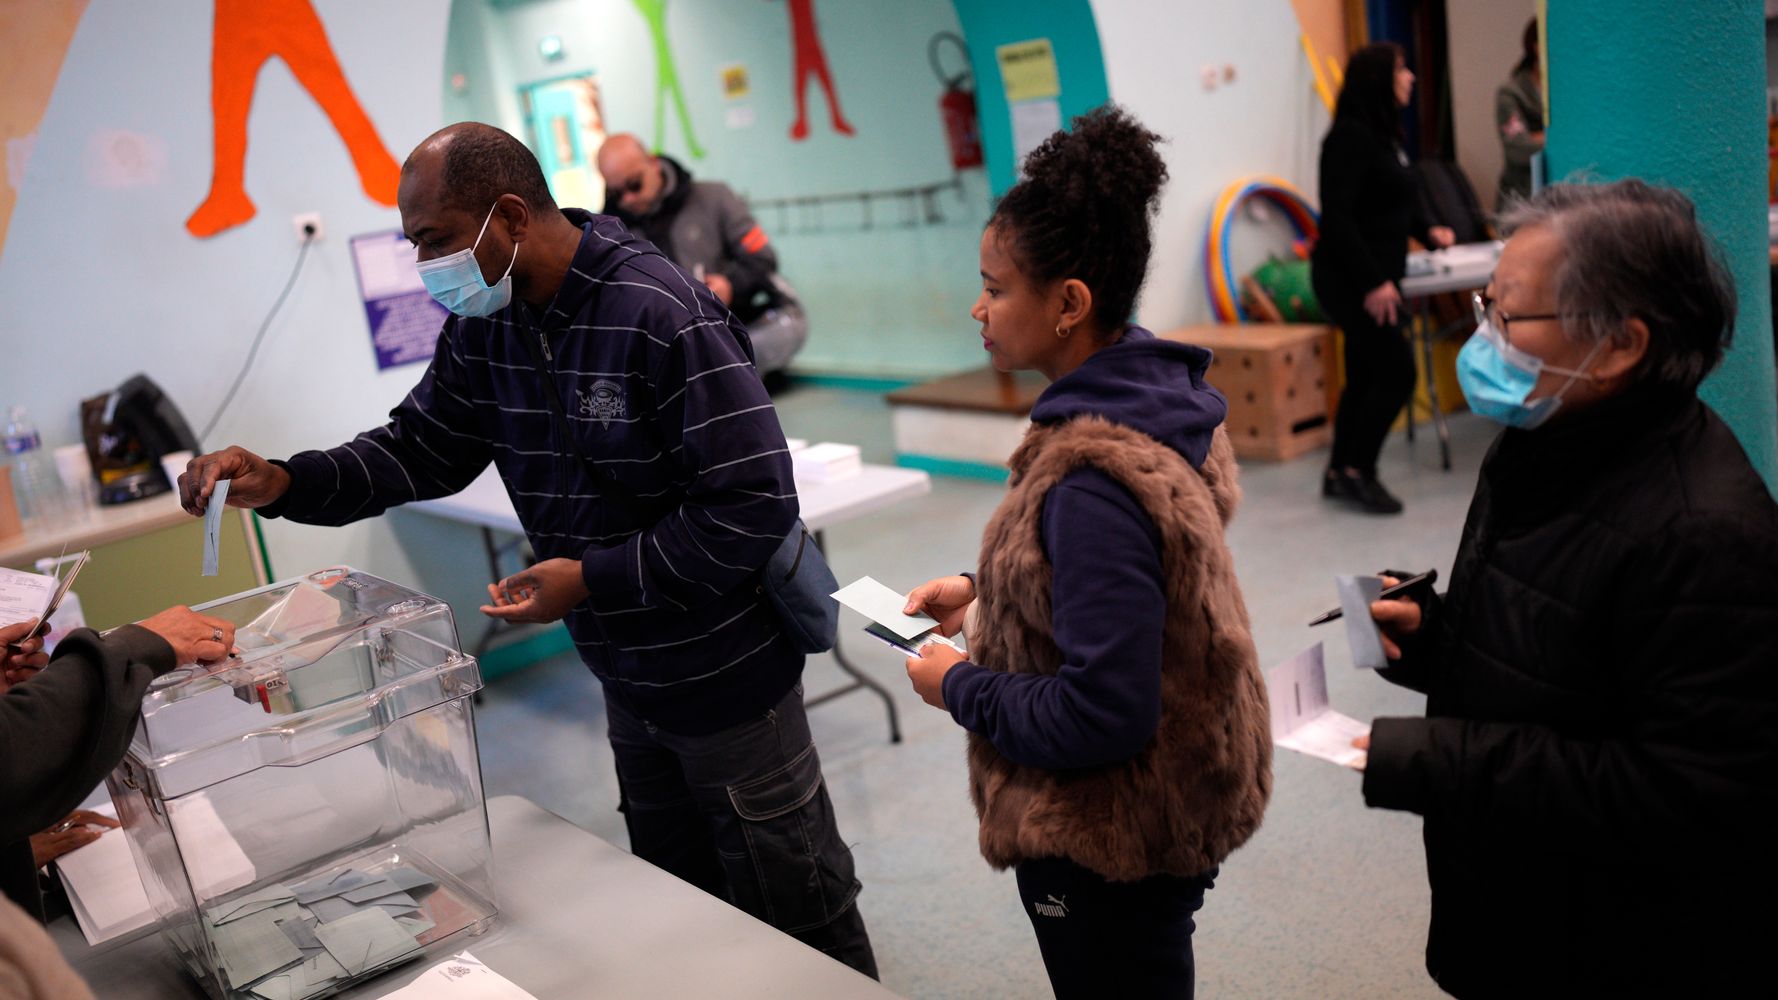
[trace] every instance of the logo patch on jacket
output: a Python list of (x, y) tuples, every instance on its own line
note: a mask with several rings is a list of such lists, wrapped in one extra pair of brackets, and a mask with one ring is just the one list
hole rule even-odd
[(598, 419), (603, 427), (608, 427), (611, 420), (625, 417), (626, 405), (624, 392), (618, 384), (609, 380), (602, 379), (593, 383), (590, 390), (575, 389), (580, 401), (580, 412), (583, 417)]

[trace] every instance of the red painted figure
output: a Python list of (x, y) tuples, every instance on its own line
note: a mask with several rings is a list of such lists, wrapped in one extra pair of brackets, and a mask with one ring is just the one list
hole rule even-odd
[(811, 74), (818, 80), (827, 97), (834, 131), (845, 136), (852, 136), (856, 130), (844, 118), (827, 63), (819, 34), (813, 7), (814, 0), (785, 0), (791, 16), (794, 51), (793, 92), (796, 109), (796, 119), (790, 130), (791, 139), (801, 141), (808, 136), (806, 100), (806, 88)]
[(185, 223), (191, 234), (204, 238), (250, 220), (256, 211), (246, 192), (244, 175), (247, 143), (247, 124), (259, 71), (273, 55), (283, 58), (296, 79), (322, 109), (345, 144), (366, 194), (378, 203), (394, 207), (400, 170), (350, 89), (310, 0), (216, 0), (213, 34), (212, 98), (214, 136), (212, 181), (208, 197)]

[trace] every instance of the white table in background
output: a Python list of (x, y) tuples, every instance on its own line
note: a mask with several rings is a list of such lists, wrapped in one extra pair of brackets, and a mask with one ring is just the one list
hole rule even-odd
[[(1412, 304), (1420, 322), (1411, 326), (1415, 328), (1425, 374), (1431, 416), (1439, 442), (1442, 467), (1448, 471), (1451, 467), (1450, 441), (1448, 427), (1438, 398), (1432, 351), (1434, 336), (1431, 330), (1430, 298), (1435, 295), (1485, 288), (1491, 278), (1502, 244), (1494, 242), (1459, 245), (1436, 251), (1421, 251), (1408, 255), (1409, 273), (1398, 285), (1403, 298)], [(1408, 438), (1412, 441), (1414, 430), (1413, 409), (1411, 401), (1408, 410)]]
[[(885, 1000), (895, 995), (866, 977), (760, 921), (521, 798), (506, 795), (488, 801), (499, 917), (493, 930), (455, 945), (541, 1000), (588, 997), (713, 997), (776, 1000), (785, 997)], [(104, 1000), (171, 1000), (204, 997), (158, 934), (112, 946), (89, 947), (70, 916), (52, 922), (49, 930), (59, 949)], [(445, 956), (418, 960), (341, 994), (345, 998), (375, 998), (406, 985)]]
[[(801, 518), (825, 553), (824, 529), (931, 492), (930, 477), (925, 471), (865, 463), (856, 475), (821, 483), (797, 481)], [(452, 496), (410, 504), (408, 508), (432, 516), (480, 527), (492, 581), (505, 576), (500, 567), (500, 552), (518, 545), (523, 540), (523, 528), (497, 471), (491, 466), (465, 489)], [(851, 680), (841, 687), (806, 699), (810, 707), (862, 688), (872, 690), (885, 704), (892, 743), (901, 741), (897, 709), (890, 693), (848, 660), (837, 644), (833, 652), (837, 665)], [(486, 651), (499, 623), (490, 624), (475, 649), (477, 656)], [(494, 531), (519, 536), (502, 546), (495, 538)]]

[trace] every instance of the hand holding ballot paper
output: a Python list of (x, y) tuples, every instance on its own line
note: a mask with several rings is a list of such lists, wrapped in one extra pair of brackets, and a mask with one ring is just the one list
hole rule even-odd
[[(34, 655), (41, 645), (30, 645), (43, 633), (91, 553), (82, 550), (71, 559), (58, 558), (56, 565), (59, 576), (28, 573), (0, 568), (0, 626), (30, 625), (22, 630), (15, 629), (7, 631), (5, 652), (11, 656), (22, 657)], [(7, 670), (14, 669), (9, 662)]]
[[(949, 637), (961, 629), (964, 611), (973, 596), (973, 588), (964, 577), (942, 578), (919, 587), (905, 597), (867, 575), (831, 595), (840, 603), (872, 619), (866, 630), (874, 638), (908, 655), (908, 672), (918, 694), (929, 704), (943, 709), (942, 684), (944, 673), (966, 655)], [(963, 584), (939, 588), (934, 585), (955, 580)], [(922, 611), (924, 606), (942, 614), (940, 619)]]
[(1381, 653), (1388, 661), (1401, 658), (1400, 639), (1418, 631), (1422, 614), (1419, 599), (1439, 579), (1436, 569), (1411, 576), (1400, 571), (1386, 570), (1375, 578), (1344, 576), (1336, 577), (1342, 604), (1309, 621), (1310, 626), (1320, 625), (1345, 617), (1356, 664), (1376, 670), (1386, 664), (1370, 649), (1373, 634)]
[(1322, 645), (1318, 643), (1268, 672), (1267, 685), (1272, 718), (1272, 736), (1276, 745), (1346, 766), (1362, 770), (1367, 755), (1357, 742), (1368, 737), (1370, 726), (1330, 709)]

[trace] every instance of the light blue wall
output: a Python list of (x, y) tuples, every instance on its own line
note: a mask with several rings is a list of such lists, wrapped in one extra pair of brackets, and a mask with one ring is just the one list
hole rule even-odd
[[(1290, 0), (1244, 0), (1240, 4), (1171, 0), (1093, 0), (1097, 34), (1112, 98), (1167, 140), (1160, 148), (1170, 174), (1153, 227), (1153, 256), (1136, 316), (1143, 325), (1159, 330), (1212, 321), (1203, 277), (1205, 224), (1221, 190), (1252, 173), (1279, 176), (1317, 201), (1316, 173), (1320, 144), (1330, 122), (1297, 39), (1301, 31)], [(1231, 263), (1236, 274), (1246, 274), (1272, 254), (1288, 254), (1292, 233), (1283, 215), (1256, 198), (1236, 217), (1231, 230)], [(1217, 86), (1207, 90), (1202, 79), (1206, 66), (1217, 72)]]
[[(141, 370), (160, 382), (198, 431), (213, 413), (298, 253), (291, 215), (318, 210), (325, 229), (230, 411), (206, 445), (237, 443), (278, 458), (304, 447), (331, 446), (380, 421), (410, 388), (420, 369), (410, 366), (378, 374), (345, 240), (352, 234), (399, 227), (398, 213), (364, 196), (341, 141), (280, 60), (262, 70), (249, 127), (247, 183), (258, 217), (206, 241), (189, 236), (182, 223), (206, 195), (210, 179), (211, 5), (92, 0), (70, 48), (27, 166), (0, 265), (0, 342), (6, 346), (0, 400), (25, 403), (51, 446), (77, 441), (76, 405)], [(368, 4), (345, 0), (314, 2), (347, 78), (397, 161), (438, 123), (446, 8), (432, 3)], [(484, 570), (462, 560), (479, 554), (473, 531), (410, 516), (326, 530), (270, 521), (266, 533), (275, 569), (288, 574), (345, 561), (437, 593), (472, 615)], [(107, 136), (129, 132), (159, 161), (128, 187), (110, 186), (102, 167)]]
[(1548, 15), (1551, 114), (1548, 150), (1551, 178), (1586, 171), (1605, 179), (1634, 176), (1681, 189), (1695, 201), (1701, 218), (1719, 244), (1735, 277), (1740, 306), (1733, 347), (1700, 393), (1732, 427), (1769, 486), (1778, 484), (1778, 406), (1774, 400), (1773, 338), (1767, 249), (1764, 21), (1760, 0), (1728, 0), (1707, 4), (1675, 4), (1659, 0), (1621, 0), (1613, 5), (1551, 0)]
[[(667, 10), (673, 53), (704, 160), (689, 159), (678, 121), (669, 107), (663, 149), (701, 176), (724, 181), (746, 196), (759, 199), (906, 187), (952, 179), (937, 104), (943, 86), (927, 65), (926, 42), (935, 32), (960, 30), (949, 0), (900, 0), (893, 4), (817, 0), (816, 11), (829, 64), (844, 112), (858, 132), (850, 139), (831, 132), (825, 97), (812, 81), (808, 93), (811, 136), (801, 143), (790, 141), (792, 50), (785, 4), (747, 0), (696, 3), (673, 0)], [(967, 314), (979, 288), (977, 242), (989, 208), (985, 177), (979, 170), (964, 172), (962, 192), (940, 195), (943, 224), (900, 228), (901, 205), (877, 203), (874, 229), (860, 233), (858, 209), (833, 206), (822, 211), (828, 232), (805, 232), (800, 213), (762, 212), (759, 219), (776, 243), (783, 273), (804, 295), (812, 337), (795, 364), (800, 371), (879, 376), (915, 376), (949, 372), (980, 363), (979, 339)], [(599, 76), (607, 128), (653, 139), (655, 72), (653, 49), (645, 22), (629, 0), (542, 0), (488, 6), (487, 0), (455, 0), (444, 77), (464, 67), (471, 93), (447, 98), (447, 112), (489, 121), (525, 135), (514, 94), (527, 83), (592, 71)], [(742, 63), (751, 75), (751, 97), (735, 103), (722, 98), (717, 68)], [(548, 34), (562, 38), (565, 58), (547, 63), (538, 54), (537, 41)], [(738, 104), (751, 108), (755, 122), (746, 128), (727, 128), (724, 111)]]

